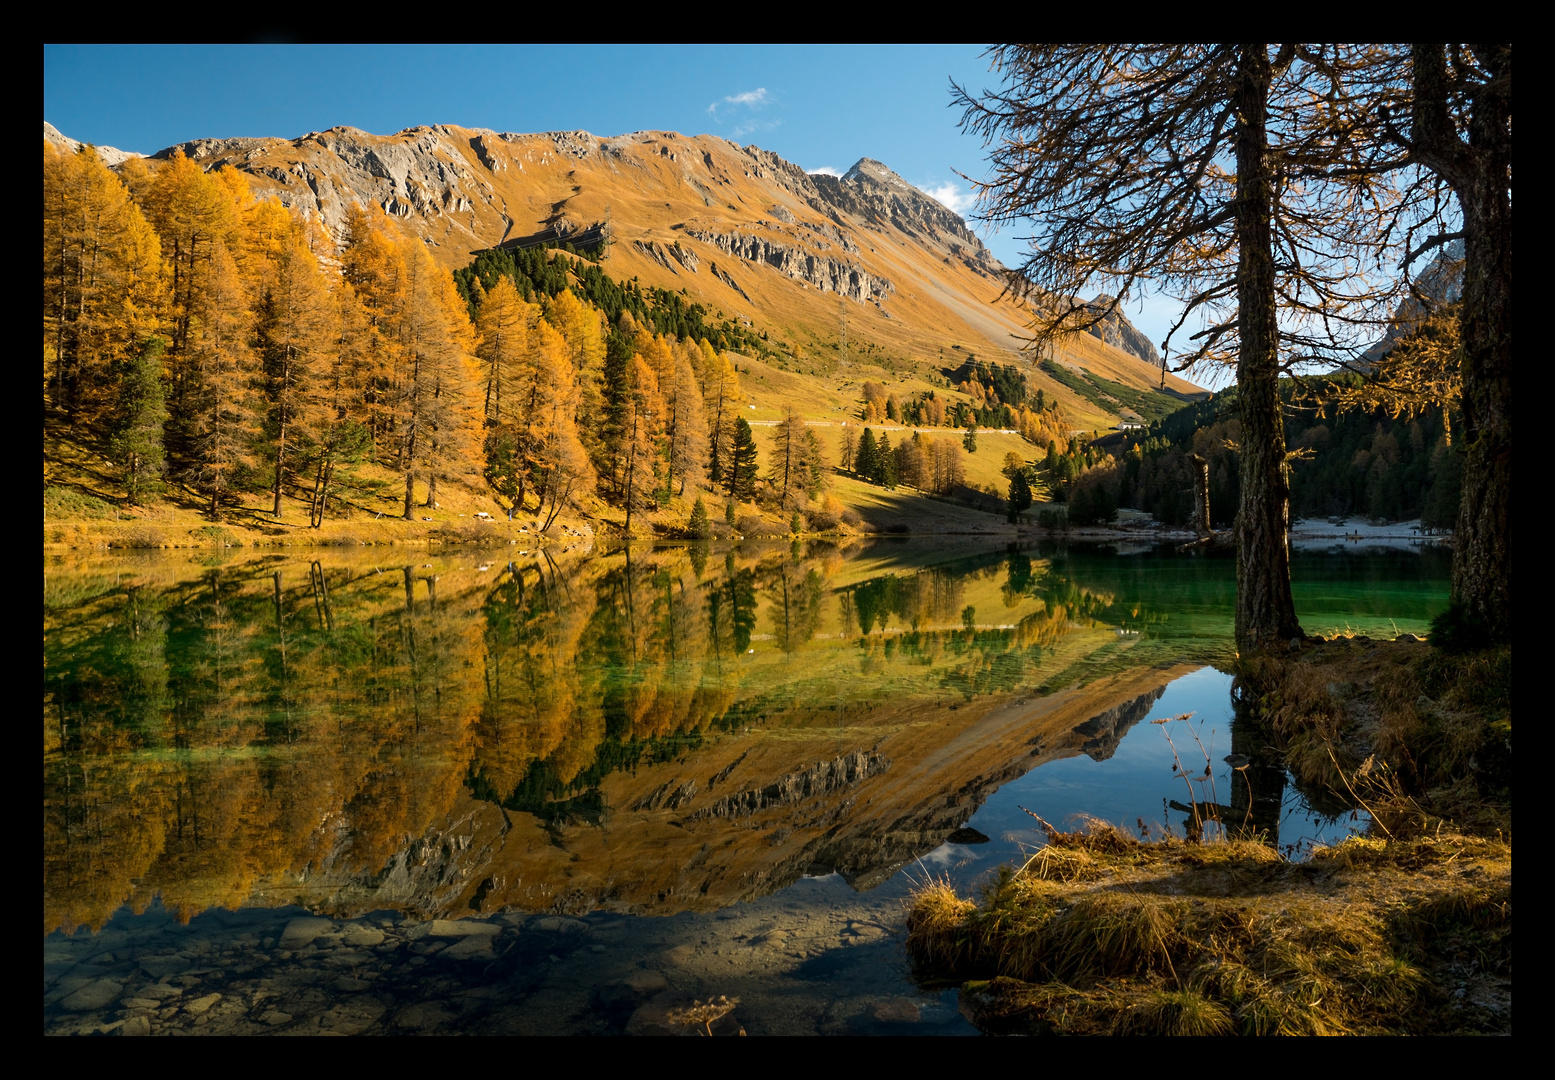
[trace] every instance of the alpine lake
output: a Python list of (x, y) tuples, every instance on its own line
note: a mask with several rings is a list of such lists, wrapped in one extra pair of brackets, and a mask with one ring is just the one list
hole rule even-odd
[[(971, 892), (1001, 864), (1024, 861), (1044, 842), (1039, 817), (1064, 828), (1089, 816), (1153, 834), (1252, 830), (1292, 858), (1365, 827), (1364, 815), (1293, 782), (1249, 722), (1239, 721), (1231, 673), (1234, 560), (1144, 544), (1005, 543), (961, 538), (612, 548), (236, 549), (45, 557), (43, 730), (44, 1026), (48, 1034), (974, 1034), (951, 991), (918, 988), (900, 946), (906, 896), (932, 876)], [(1308, 633), (1418, 634), (1447, 603), (1450, 551), (1419, 548), (1296, 550), (1292, 570), (1297, 610)], [(683, 1022), (688, 1005), (722, 996), (739, 1003), (710, 1026)]]

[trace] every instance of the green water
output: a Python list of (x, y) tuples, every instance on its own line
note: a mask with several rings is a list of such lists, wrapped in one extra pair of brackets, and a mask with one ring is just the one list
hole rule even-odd
[[(842, 549), (828, 544), (639, 547), (556, 561), (534, 553), (354, 551), (55, 560), (45, 564), (44, 766), (44, 930), (112, 935), (156, 917), (216, 928), (220, 911), (274, 911), (283, 921), (304, 908), (345, 919), (390, 910), (395, 919), (555, 912), (592, 921), (620, 914), (676, 916), (623, 927), (687, 926), (700, 956), (722, 955), (705, 928), (800, 905), (807, 920), (850, 918), (902, 894), (904, 866), (949, 866), (968, 881), (1020, 848), (1031, 802), (1053, 820), (1080, 813), (1180, 827), (1159, 730), (1137, 721), (1164, 708), (1195, 712), (1223, 755), (1233, 749), (1228, 675), (1235, 575), (1230, 560), (1107, 546), (1033, 545), (1016, 548), (887, 540)], [(1298, 611), (1308, 631), (1419, 632), (1446, 603), (1447, 553), (1430, 550), (1296, 555), (1292, 573)], [(1228, 773), (1216, 798), (1256, 814), (1282, 844), (1323, 839), (1348, 826), (1321, 813), (1266, 765), (1259, 790), (1237, 796)], [(822, 989), (837, 982), (821, 951), (798, 963)], [(966, 825), (993, 838), (975, 849), (945, 841)], [(430, 968), (400, 966), (395, 977), (420, 994)], [(871, 983), (858, 1008), (893, 1016)], [(559, 964), (573, 955), (554, 942), (540, 959)]]

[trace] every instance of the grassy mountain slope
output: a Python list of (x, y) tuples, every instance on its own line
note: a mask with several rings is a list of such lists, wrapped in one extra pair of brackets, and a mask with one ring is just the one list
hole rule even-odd
[[(868, 378), (871, 359), (934, 366), (956, 346), (983, 359), (1022, 363), (1033, 386), (1062, 401), (1080, 428), (1109, 427), (1122, 413), (1073, 392), (1020, 356), (1025, 320), (1021, 306), (1001, 297), (1001, 266), (957, 217), (876, 162), (863, 161), (845, 178), (813, 177), (768, 151), (708, 136), (649, 131), (602, 139), (581, 131), (518, 135), (439, 125), (380, 136), (342, 127), (293, 139), (195, 140), (157, 155), (181, 150), (209, 169), (228, 164), (248, 174), (255, 191), (316, 213), (337, 227), (351, 201), (380, 204), (426, 243), (438, 261), (451, 270), (467, 265), (475, 251), (551, 231), (575, 235), (606, 221), (612, 238), (603, 266), (611, 277), (674, 290), (767, 333), (770, 346), (822, 381), (816, 391), (837, 391), (850, 374)], [(1159, 368), (1093, 337), (1081, 336), (1059, 348), (1058, 360), (1148, 393), (1160, 386)], [(1200, 388), (1169, 375), (1168, 389), (1192, 396)]]

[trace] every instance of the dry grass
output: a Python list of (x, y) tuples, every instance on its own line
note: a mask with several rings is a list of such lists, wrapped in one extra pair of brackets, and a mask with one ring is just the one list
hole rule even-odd
[[(1034, 858), (1020, 871), (1006, 868), (975, 905), (941, 882), (931, 882), (914, 895), (908, 917), (907, 949), (920, 977), (929, 982), (961, 982), (965, 1008), (986, 1031), (1139, 1034), (1334, 1034), (1431, 1033), (1510, 1030), (1510, 844), (1456, 833), (1398, 841), (1362, 839), (1317, 851), (1309, 863), (1285, 863), (1267, 846), (1246, 841), (1197, 845), (1178, 840), (1142, 842), (1108, 827), (1051, 836), (1052, 856)], [(1474, 994), (1454, 993), (1464, 980), (1477, 986)]]
[(1293, 655), (1245, 658), (1240, 675), (1254, 714), (1266, 724), (1298, 782), (1325, 788), (1372, 812), (1385, 833), (1395, 836), (1416, 834), (1448, 821), (1459, 829), (1487, 835), (1511, 834), (1510, 646), (1464, 655), (1449, 655), (1415, 641), (1374, 641), (1350, 636), (1315, 644)]

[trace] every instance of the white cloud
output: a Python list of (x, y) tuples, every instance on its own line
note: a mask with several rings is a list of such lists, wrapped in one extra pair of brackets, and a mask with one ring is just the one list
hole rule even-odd
[(763, 87), (753, 90), (725, 96), (722, 100), (711, 103), (706, 110), (715, 120), (719, 118), (720, 110), (727, 111), (734, 109), (758, 110), (773, 102), (772, 95)]
[(823, 166), (806, 170), (809, 175), (825, 175), (835, 177), (840, 177), (844, 175), (843, 171), (831, 166)]
[(926, 185), (921, 188), (925, 193), (953, 212), (965, 216), (972, 210), (975, 204), (975, 195), (961, 189), (960, 185), (953, 181), (949, 181), (942, 184), (931, 186)]

